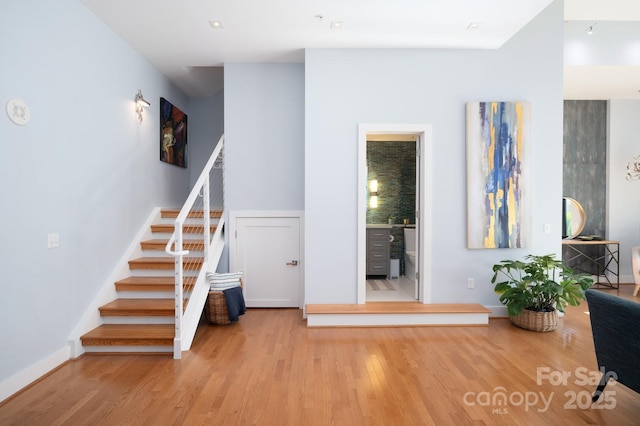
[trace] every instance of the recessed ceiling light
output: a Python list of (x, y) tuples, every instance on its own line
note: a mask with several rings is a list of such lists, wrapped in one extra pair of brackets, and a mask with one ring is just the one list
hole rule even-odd
[(344, 25), (343, 21), (332, 21), (331, 24), (331, 28), (334, 29), (342, 29)]
[(213, 21), (209, 21), (210, 26), (215, 29), (222, 29), (223, 27), (222, 23), (220, 21), (214, 20)]
[(468, 30), (472, 30), (477, 29), (479, 28), (481, 24), (477, 22), (472, 22), (465, 28)]

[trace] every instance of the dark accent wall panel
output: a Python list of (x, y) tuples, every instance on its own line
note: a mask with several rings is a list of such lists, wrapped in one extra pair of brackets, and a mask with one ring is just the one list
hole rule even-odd
[[(581, 235), (596, 235), (606, 239), (606, 163), (607, 141), (607, 101), (599, 100), (565, 100), (564, 105), (563, 179), (563, 195), (577, 200), (584, 207), (586, 218), (586, 223)], [(566, 260), (568, 254), (566, 247), (563, 251), (563, 256)], [(584, 269), (579, 265), (571, 265), (575, 268)], [(585, 272), (594, 272), (585, 267)]]

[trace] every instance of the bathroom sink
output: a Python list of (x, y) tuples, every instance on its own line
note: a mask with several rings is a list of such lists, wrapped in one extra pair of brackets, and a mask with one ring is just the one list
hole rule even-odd
[(387, 224), (367, 224), (366, 227), (369, 228), (377, 228), (390, 229), (394, 226)]

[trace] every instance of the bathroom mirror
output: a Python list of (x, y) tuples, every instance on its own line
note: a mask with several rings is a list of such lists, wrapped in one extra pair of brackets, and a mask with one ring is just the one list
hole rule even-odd
[(582, 231), (585, 225), (586, 220), (586, 216), (582, 207), (579, 202), (572, 198), (568, 197), (563, 197), (562, 212), (562, 231), (563, 239), (572, 239), (577, 237)]

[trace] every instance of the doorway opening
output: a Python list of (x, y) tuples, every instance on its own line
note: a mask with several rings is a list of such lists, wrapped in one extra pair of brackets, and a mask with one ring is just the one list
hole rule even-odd
[(431, 165), (431, 126), (410, 124), (360, 124), (359, 130), (358, 227), (358, 304), (370, 301), (419, 301), (429, 304), (431, 289), (431, 215), (430, 211)]
[(416, 237), (416, 213), (418, 209), (417, 189), (419, 181), (417, 177), (419, 171), (417, 166), (419, 155), (417, 148), (418, 134), (367, 134), (367, 180), (368, 181), (366, 231), (367, 236), (366, 301), (414, 301), (418, 299), (419, 280), (416, 279), (417, 271), (415, 260), (420, 255)]

